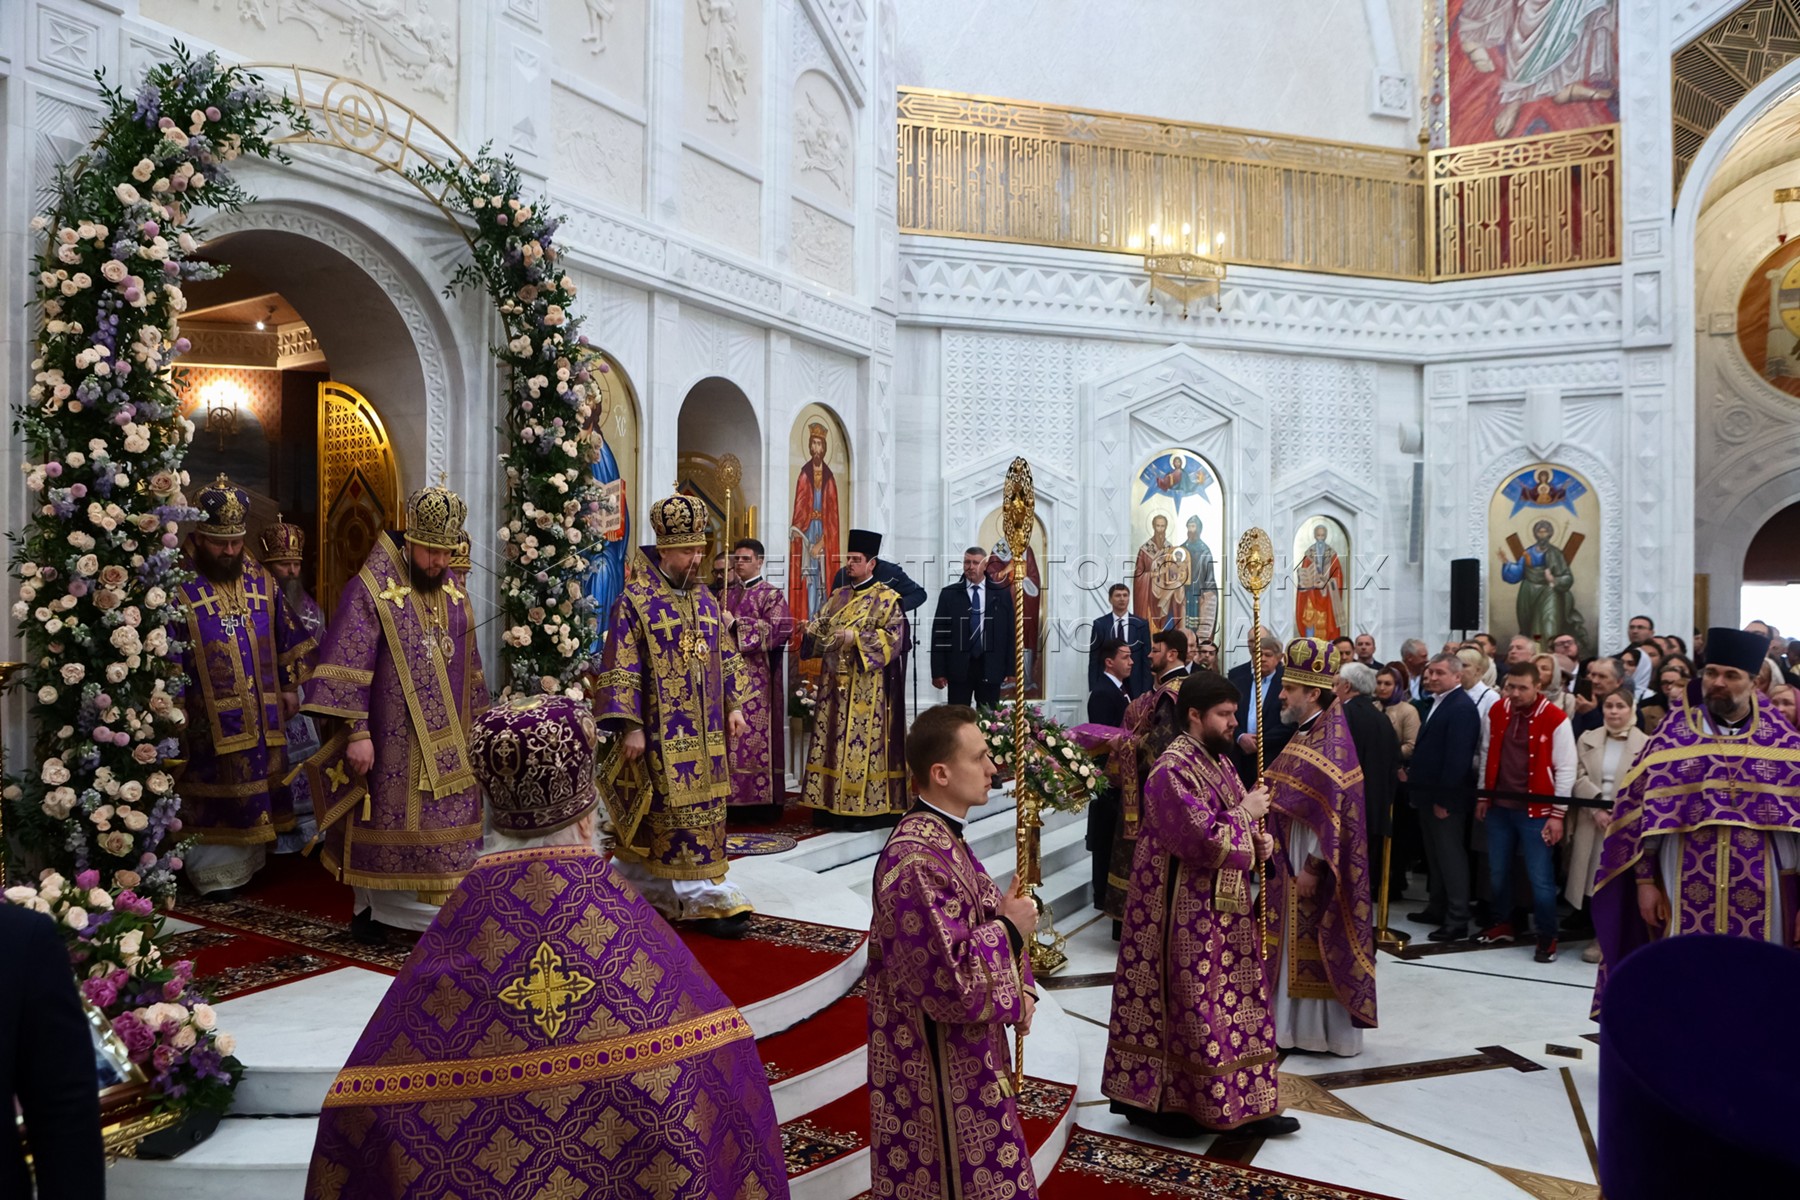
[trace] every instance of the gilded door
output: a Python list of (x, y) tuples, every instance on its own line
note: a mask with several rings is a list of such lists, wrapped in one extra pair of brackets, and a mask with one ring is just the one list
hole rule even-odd
[(318, 467), (319, 523), (319, 574), (318, 599), (329, 618), (346, 583), (359, 570), (383, 529), (399, 529), (405, 519), (399, 503), (399, 474), (391, 442), (375, 407), (357, 391), (339, 382), (327, 381), (319, 385)]

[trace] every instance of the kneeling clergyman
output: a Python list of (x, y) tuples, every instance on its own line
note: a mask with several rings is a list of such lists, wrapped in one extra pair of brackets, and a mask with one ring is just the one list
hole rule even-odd
[(1300, 638), (1289, 644), (1282, 676), (1282, 719), (1294, 732), (1266, 772), (1274, 830), (1281, 850), (1268, 874), (1269, 951), (1279, 953), (1273, 992), (1278, 1044), (1284, 1049), (1352, 1056), (1361, 1052), (1363, 1029), (1377, 1026), (1373, 917), (1362, 777), (1348, 723), (1335, 703), (1334, 679), (1342, 664), (1342, 651), (1320, 638)]
[(1035, 901), (1013, 889), (1004, 895), (963, 841), (969, 810), (986, 802), (995, 768), (972, 708), (942, 704), (919, 715), (907, 736), (907, 762), (920, 799), (896, 826), (876, 863), (867, 974), (872, 1197), (1002, 1196), (1027, 1200), (1038, 1193), (1014, 1093), (1007, 1027), (1029, 1030), (1036, 998), (1025, 947), (1036, 929)]
[(1196, 1137), (1208, 1132), (1239, 1129), (1263, 1138), (1297, 1131), (1298, 1120), (1276, 1114), (1279, 1107), (1275, 1032), (1252, 895), (1257, 862), (1270, 859), (1275, 841), (1257, 827), (1270, 804), (1262, 786), (1246, 794), (1231, 757), (1239, 696), (1235, 684), (1211, 671), (1187, 676), (1175, 704), (1181, 731), (1160, 756), (1146, 783), (1124, 919), (1102, 1082), (1114, 1112), (1167, 1137)]
[(595, 724), (585, 706), (566, 697), (515, 698), (484, 713), (472, 734), (474, 768), (487, 795), (490, 828), (483, 853), (452, 894), (393, 983), (325, 1098), (305, 1192), (308, 1200), (389, 1200), (396, 1196), (605, 1197), (609, 1200), (737, 1200), (788, 1196), (787, 1175), (772, 1100), (750, 1027), (678, 937), (595, 850)]

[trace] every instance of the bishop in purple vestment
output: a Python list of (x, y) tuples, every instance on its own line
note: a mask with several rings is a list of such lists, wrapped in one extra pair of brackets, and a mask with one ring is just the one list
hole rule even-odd
[(347, 584), (326, 634), (302, 710), (324, 720), (322, 749), (306, 764), (327, 869), (356, 889), (357, 935), (374, 940), (385, 936), (379, 925), (422, 930), (476, 858), (483, 832), (478, 792), (468, 756), (469, 724), (490, 702), (475, 639), (477, 620), (450, 557), (462, 541), (467, 506), (452, 491), (436, 485), (416, 492), (408, 500), (408, 528), (403, 541), (383, 533), (362, 568)]
[(1800, 948), (1800, 735), (1755, 688), (1755, 677), (1768, 651), (1768, 638), (1745, 631), (1717, 627), (1707, 633), (1706, 666), (1621, 779), (1603, 847), (1591, 908), (1603, 956), (1592, 1009), (1598, 1019), (1607, 977), (1626, 955), (1653, 938), (1696, 933), (1725, 934)]
[[(287, 619), (294, 628), (295, 646), (282, 656), (284, 666), (291, 662), (302, 684), (311, 677), (317, 661), (318, 643), (327, 627), (322, 610), (307, 591), (301, 578), (306, 534), (300, 526), (284, 522), (278, 512), (276, 520), (259, 534), (259, 560), (274, 580), (284, 602)], [(291, 828), (277, 837), (276, 853), (300, 852), (317, 834), (309, 786), (303, 772), (297, 772), (272, 794), (276, 816), (291, 818)], [(285, 722), (288, 761), (301, 764), (320, 749), (316, 729), (311, 717), (297, 710)]]
[(969, 809), (986, 802), (995, 768), (971, 708), (943, 704), (918, 715), (908, 739), (908, 759), (921, 799), (894, 829), (876, 863), (867, 973), (872, 1197), (899, 1200), (930, 1197), (1036, 1197), (1035, 1178), (1014, 1095), (1008, 1027), (1029, 1028), (1036, 1001), (1026, 948), (1037, 916), (1031, 897), (1002, 892), (965, 844), (963, 832)]
[(1268, 873), (1269, 951), (1281, 953), (1273, 988), (1278, 1043), (1283, 1047), (1351, 1056), (1361, 1052), (1362, 1030), (1376, 1026), (1375, 954), (1365, 806), (1361, 772), (1347, 721), (1334, 703), (1332, 684), (1342, 663), (1342, 650), (1320, 638), (1301, 638), (1289, 643), (1282, 678), (1282, 718), (1296, 730), (1266, 772), (1279, 853)]
[(623, 767), (607, 799), (618, 870), (668, 919), (692, 921), (703, 933), (740, 938), (747, 930), (750, 902), (727, 880), (726, 813), (731, 787), (728, 739), (744, 736), (746, 727), (741, 707), (744, 685), (739, 657), (724, 638), (721, 609), (697, 576), (706, 544), (707, 512), (700, 499), (677, 494), (654, 503), (648, 515), (658, 541), (644, 552), (650, 567), (627, 582), (613, 608), (594, 711), (604, 727), (621, 732)]
[(1101, 1086), (1117, 1113), (1164, 1136), (1187, 1137), (1240, 1127), (1262, 1138), (1294, 1132), (1298, 1120), (1278, 1115), (1277, 1049), (1267, 976), (1257, 942), (1258, 927), (1251, 897), (1257, 862), (1273, 854), (1274, 840), (1257, 825), (1270, 806), (1266, 788), (1245, 793), (1230, 755), (1239, 697), (1235, 685), (1213, 672), (1198, 672), (1183, 679), (1176, 704), (1181, 730), (1157, 761), (1146, 784), (1121, 940)]
[(230, 892), (244, 885), (264, 863), (268, 846), (295, 824), (291, 807), (278, 801), (289, 752), (283, 720), (298, 707), (299, 661), (311, 646), (290, 619), (272, 576), (243, 555), (250, 495), (222, 475), (196, 497), (206, 516), (196, 529), (187, 567), (195, 576), (176, 590), (186, 617), (164, 635), (181, 646), (187, 720), (178, 786), (184, 830), (200, 839), (186, 859), (186, 878), (201, 893)]
[(591, 713), (567, 697), (514, 698), (482, 714), (471, 737), (474, 768), (487, 795), (493, 834), (397, 976), (325, 1099), (307, 1181), (307, 1200), (390, 1200), (394, 1197), (519, 1197), (600, 1200), (743, 1200), (787, 1197), (787, 1175), (772, 1100), (750, 1027), (677, 936), (594, 849), (596, 732)]
[(764, 547), (757, 539), (739, 539), (733, 550), (723, 599), (725, 628), (732, 634), (743, 666), (746, 686), (741, 698), (747, 729), (730, 743), (731, 791), (729, 802), (733, 807), (756, 806), (776, 810), (762, 815), (776, 818), (785, 799), (785, 694), (783, 686), (783, 660), (793, 627), (785, 591), (763, 578)]

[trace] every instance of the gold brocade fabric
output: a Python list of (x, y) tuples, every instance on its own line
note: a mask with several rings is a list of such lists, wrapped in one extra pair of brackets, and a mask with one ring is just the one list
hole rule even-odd
[[(905, 637), (905, 619), (897, 593), (877, 582), (864, 588), (839, 588), (809, 626), (809, 634), (822, 652), (821, 689), (815, 735), (809, 746), (801, 804), (846, 816), (872, 816), (904, 808), (906, 775), (901, 740), (896, 734), (896, 707), (904, 703), (896, 671)], [(846, 647), (838, 639), (844, 630), (855, 635)]]

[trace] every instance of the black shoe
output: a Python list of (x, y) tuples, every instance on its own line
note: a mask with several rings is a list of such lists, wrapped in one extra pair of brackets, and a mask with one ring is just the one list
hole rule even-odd
[(203, 894), (202, 899), (211, 902), (229, 902), (238, 899), (242, 890), (238, 888), (227, 888)]
[(1295, 1118), (1279, 1115), (1273, 1115), (1241, 1126), (1233, 1132), (1246, 1135), (1265, 1138), (1283, 1136), (1297, 1131), (1300, 1127), (1300, 1122)]
[(1434, 942), (1451, 942), (1469, 939), (1470, 933), (1467, 925), (1450, 926), (1446, 924), (1428, 934), (1428, 940)]
[(740, 913), (729, 917), (697, 919), (687, 923), (693, 929), (705, 935), (727, 940), (737, 940), (742, 938), (748, 933), (750, 913)]
[(812, 808), (810, 819), (812, 825), (817, 828), (832, 829), (839, 828), (839, 819), (836, 814), (821, 808)]
[(1122, 941), (1122, 921), (1118, 920), (1111, 921), (1111, 939), (1116, 942)]
[(1552, 963), (1557, 959), (1558, 942), (1555, 936), (1544, 937), (1540, 936), (1537, 943), (1537, 947), (1534, 958), (1537, 963)]
[(366, 909), (354, 914), (350, 927), (352, 935), (357, 942), (366, 945), (385, 945), (387, 941), (387, 927), (373, 918), (372, 909)]
[(1435, 927), (1443, 925), (1446, 917), (1441, 913), (1434, 914), (1428, 909), (1409, 914), (1406, 919), (1413, 923)]
[(1111, 1106), (1111, 1111), (1126, 1118), (1131, 1125), (1144, 1128), (1162, 1136), (1174, 1139), (1195, 1139), (1211, 1132), (1189, 1115), (1176, 1112), (1155, 1112), (1114, 1101)]

